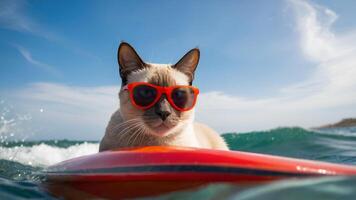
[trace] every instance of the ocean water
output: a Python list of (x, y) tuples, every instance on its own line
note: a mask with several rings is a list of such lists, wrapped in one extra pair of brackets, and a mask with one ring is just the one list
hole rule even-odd
[[(269, 154), (346, 164), (356, 165), (356, 127), (350, 128), (315, 130), (307, 130), (296, 127), (291, 128), (278, 128), (264, 131), (241, 133), (227, 133), (223, 135), (228, 143), (231, 149), (236, 150)], [(11, 141), (2, 139), (0, 146), (0, 199), (56, 199), (40, 189), (39, 185), (41, 181), (35, 174), (48, 166), (70, 158), (94, 153), (98, 151), (98, 142), (92, 141), (71, 141), (67, 140), (55, 141)], [(197, 189), (172, 193), (153, 198), (164, 199), (236, 199), (241, 200), (260, 199), (267, 200), (290, 199), (311, 199), (315, 200), (336, 199), (356, 200), (356, 177), (323, 177), (321, 178), (311, 178), (299, 180), (291, 180), (279, 181), (262, 185), (246, 186), (223, 184), (213, 184)]]

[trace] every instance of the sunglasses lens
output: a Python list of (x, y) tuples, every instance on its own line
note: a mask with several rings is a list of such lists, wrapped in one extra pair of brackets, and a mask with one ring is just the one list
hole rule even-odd
[(150, 86), (146, 85), (137, 85), (133, 90), (133, 98), (136, 104), (143, 107), (150, 105), (152, 103), (153, 103), (157, 96), (157, 90), (154, 88)]
[(196, 96), (193, 89), (188, 87), (180, 87), (182, 88), (177, 88), (172, 91), (171, 97), (173, 101), (176, 106), (182, 109), (189, 109), (193, 107), (194, 105), (195, 100)]

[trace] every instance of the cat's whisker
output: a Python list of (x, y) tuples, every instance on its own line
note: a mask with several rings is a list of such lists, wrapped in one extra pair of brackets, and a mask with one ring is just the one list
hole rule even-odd
[(146, 138), (150, 141), (151, 140), (150, 133), (150, 132), (149, 128), (145, 127), (144, 128), (145, 131), (144, 134), (145, 137), (143, 138), (144, 140), (146, 136)]
[[(138, 123), (134, 123), (130, 125), (126, 128), (125, 129), (125, 130), (120, 132), (119, 137), (116, 139), (120, 140), (128, 135), (129, 134), (133, 132), (131, 131), (135, 129), (135, 128), (140, 126), (141, 125), (137, 122)], [(126, 140), (125, 138), (124, 141)]]
[(121, 123), (115, 126), (114, 129), (117, 131), (115, 132), (119, 132), (121, 131), (117, 130), (124, 126), (128, 126), (133, 123), (139, 121), (138, 119), (134, 119), (136, 120), (132, 120)]
[[(128, 140), (128, 142), (130, 145), (134, 144), (135, 141), (138, 134), (140, 133), (141, 129), (142, 126), (138, 126), (138, 129), (134, 132), (132, 133)], [(132, 139), (134, 140), (131, 140)]]
[(145, 126), (143, 126), (139, 128), (141, 129), (141, 130), (137, 139), (139, 141), (138, 144), (142, 144), (144, 140), (147, 136), (146, 128), (147, 129)]
[(140, 123), (140, 120), (136, 119), (137, 120), (128, 121), (125, 123), (120, 124), (116, 127), (114, 128), (119, 128), (126, 125), (129, 127), (127, 127), (123, 130), (120, 131), (124, 131), (126, 128), (130, 127), (130, 125)]
[(134, 123), (130, 125), (120, 132), (120, 136), (122, 137), (129, 133), (134, 129), (137, 127), (139, 127), (141, 125), (140, 122), (135, 122), (137, 123)]
[(130, 133), (130, 135), (128, 139), (127, 140), (128, 143), (131, 147), (132, 142), (131, 142), (133, 138), (140, 129), (138, 127), (137, 129)]
[(143, 140), (143, 137), (144, 139), (146, 135), (145, 134), (144, 128), (142, 129), (143, 131), (141, 135), (140, 133), (140, 136), (138, 140), (138, 144), (142, 144)]
[(133, 139), (132, 143), (135, 144), (135, 143), (137, 139), (142, 133), (142, 128), (140, 127), (136, 133), (135, 131), (135, 135), (136, 135)]
[(142, 123), (138, 122), (136, 123), (132, 125), (131, 125), (129, 129), (125, 129), (127, 130), (121, 134), (124, 135), (126, 135), (131, 133), (131, 135), (133, 130), (134, 132), (134, 130), (139, 128), (141, 125), (141, 124)]
[(140, 144), (141, 144), (146, 140), (148, 139), (150, 135), (149, 134), (151, 133), (149, 133), (147, 128), (145, 127), (143, 127), (143, 132), (140, 140)]

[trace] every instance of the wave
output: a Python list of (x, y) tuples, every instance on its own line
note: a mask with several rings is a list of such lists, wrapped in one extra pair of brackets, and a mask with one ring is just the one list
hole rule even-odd
[(354, 164), (356, 163), (356, 134), (351, 133), (345, 134), (333, 134), (331, 132), (308, 130), (297, 127), (291, 128), (278, 128), (266, 131), (259, 131), (244, 133), (230, 133), (223, 135), (229, 146), (233, 150), (245, 151), (268, 154), (316, 160), (331, 162)]
[[(309, 159), (326, 161), (331, 162), (356, 164), (356, 137), (351, 132), (345, 133), (345, 130), (334, 130), (328, 132), (324, 130), (308, 130), (297, 127), (291, 128), (278, 128), (266, 131), (257, 131), (245, 133), (231, 133), (223, 134), (223, 136), (232, 150), (236, 150), (284, 156)], [(50, 141), (13, 141), (0, 144), (0, 159), (15, 162), (34, 167), (44, 167), (72, 158), (84, 155), (92, 154), (98, 152), (99, 143), (94, 141), (48, 140)]]
[(41, 189), (38, 184), (33, 182), (27, 181), (13, 181), (3, 178), (0, 177), (0, 195), (1, 199), (39, 199), (56, 199), (46, 192)]
[(19, 146), (24, 147), (22, 146), (29, 147), (42, 144), (46, 144), (46, 145), (58, 147), (65, 148), (76, 145), (79, 145), (85, 143), (98, 143), (98, 141), (91, 141), (73, 140), (69, 140), (66, 139), (62, 140), (44, 140), (34, 141), (16, 140), (8, 141), (0, 143), (0, 147), (14, 147)]
[[(82, 143), (73, 145), (66, 147), (58, 147), (64, 144), (58, 144), (58, 146), (51, 145), (44, 143), (36, 144), (25, 146), (23, 145), (10, 147), (2, 146), (0, 148), (0, 159), (11, 161), (15, 161), (19, 163), (31, 166), (44, 167), (72, 158), (85, 155), (92, 154), (98, 152), (99, 144), (97, 143), (82, 142)], [(55, 142), (52, 143), (55, 144)]]

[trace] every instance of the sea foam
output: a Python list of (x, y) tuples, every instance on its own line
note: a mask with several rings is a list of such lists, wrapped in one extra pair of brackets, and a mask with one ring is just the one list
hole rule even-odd
[(99, 143), (88, 143), (86, 142), (84, 143), (70, 146), (66, 148), (62, 148), (41, 143), (41, 144), (36, 145), (28, 147), (24, 146), (8, 147), (0, 147), (0, 159), (15, 161), (23, 164), (32, 166), (37, 167), (44, 167), (55, 164), (62, 161), (76, 157), (90, 154), (97, 153), (99, 148)]

